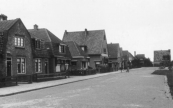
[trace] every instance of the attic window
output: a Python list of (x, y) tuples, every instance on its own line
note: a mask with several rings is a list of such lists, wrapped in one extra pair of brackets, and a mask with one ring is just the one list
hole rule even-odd
[(43, 49), (43, 41), (39, 40), (35, 40), (35, 48), (38, 49)]
[(87, 50), (87, 46), (80, 46), (83, 51), (86, 52)]
[(65, 53), (65, 45), (59, 45), (59, 52), (61, 53)]

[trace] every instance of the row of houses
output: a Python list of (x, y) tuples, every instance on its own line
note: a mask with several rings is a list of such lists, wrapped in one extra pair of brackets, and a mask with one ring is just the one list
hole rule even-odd
[(113, 43), (107, 44), (107, 42), (105, 30), (89, 30), (85, 29), (84, 31), (68, 32), (66, 29), (62, 40), (61, 40), (54, 34), (46, 28), (40, 28), (35, 24), (32, 29), (27, 29), (21, 19), (19, 18), (12, 20), (8, 20), (6, 15), (1, 14), (0, 17), (0, 76), (6, 76), (27, 75), (31, 75), (36, 73), (39, 74), (48, 74), (60, 72), (65, 72), (68, 70), (79, 70), (96, 69), (99, 73), (99, 68), (104, 67), (110, 67), (114, 71), (118, 70), (122, 66), (122, 62), (125, 67), (126, 62), (133, 60), (133, 55), (128, 52), (127, 50), (123, 50), (118, 43)]

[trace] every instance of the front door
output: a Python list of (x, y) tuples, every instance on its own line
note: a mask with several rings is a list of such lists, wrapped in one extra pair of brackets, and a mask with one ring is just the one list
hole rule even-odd
[(12, 68), (11, 70), (12, 64), (11, 58), (7, 58), (7, 76), (11, 76), (11, 72)]
[(48, 71), (48, 62), (45, 62), (45, 72), (47, 75)]

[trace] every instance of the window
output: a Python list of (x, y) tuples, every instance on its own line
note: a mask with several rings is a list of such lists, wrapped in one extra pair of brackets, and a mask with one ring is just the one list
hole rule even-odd
[(35, 72), (38, 73), (42, 72), (42, 70), (41, 59), (35, 59)]
[(80, 48), (84, 51), (85, 51), (85, 48), (83, 47)]
[(65, 53), (65, 46), (63, 45), (59, 45), (59, 52), (61, 53)]
[(104, 54), (106, 54), (106, 48), (103, 49)]
[(18, 74), (22, 74), (26, 73), (26, 65), (25, 58), (17, 58), (17, 72)]
[(35, 48), (38, 49), (43, 49), (43, 41), (39, 40), (35, 40)]
[(73, 61), (71, 63), (72, 66), (76, 66), (77, 64), (77, 62)]
[(15, 46), (18, 47), (24, 47), (24, 38), (20, 37), (15, 37)]

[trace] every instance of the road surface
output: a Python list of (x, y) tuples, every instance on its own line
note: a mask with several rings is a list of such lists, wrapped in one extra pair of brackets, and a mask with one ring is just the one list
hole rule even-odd
[(142, 68), (138, 69), (130, 70), (130, 73), (125, 73), (127, 72), (112, 74), (96, 78), (78, 82), (67, 84), (49, 88), (19, 94), (5, 97), (0, 97), (0, 108), (173, 108), (173, 101), (165, 95), (165, 89), (164, 76), (160, 75), (156, 75), (150, 74), (157, 68)]

